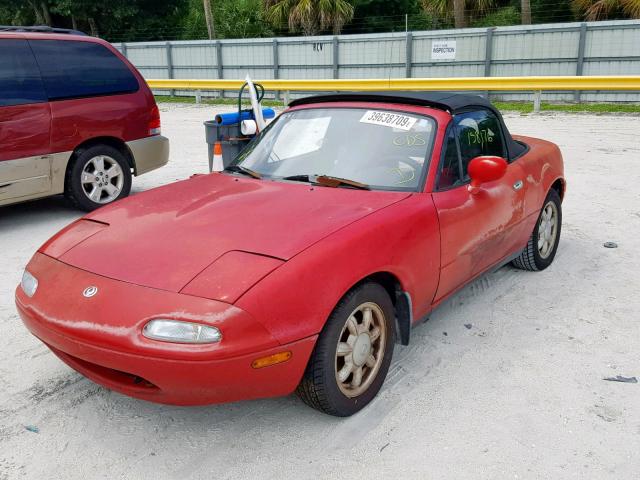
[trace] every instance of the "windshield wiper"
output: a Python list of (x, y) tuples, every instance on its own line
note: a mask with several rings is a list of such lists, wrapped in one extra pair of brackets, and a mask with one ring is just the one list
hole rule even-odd
[(309, 182), (312, 180), (310, 178), (311, 176), (307, 174), (297, 174), (295, 175), (291, 175), (283, 177), (282, 176), (282, 180), (294, 181)]
[(225, 171), (228, 171), (237, 173), (241, 173), (252, 177), (258, 179), (262, 178), (261, 174), (247, 167), (246, 167), (239, 165), (231, 165), (227, 167), (226, 166)]
[(336, 187), (343, 186), (347, 186), (366, 190), (370, 190), (370, 186), (366, 184), (353, 180), (337, 177), (325, 175), (320, 175), (315, 178), (315, 183), (323, 186)]
[(370, 190), (369, 185), (349, 179), (325, 175), (298, 174), (282, 177), (282, 180), (298, 181), (307, 182), (312, 184), (330, 187), (348, 186), (360, 189)]

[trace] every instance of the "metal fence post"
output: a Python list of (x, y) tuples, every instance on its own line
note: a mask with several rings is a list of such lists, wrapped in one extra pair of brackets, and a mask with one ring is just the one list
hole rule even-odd
[[(577, 58), (576, 71), (576, 76), (583, 76), (584, 55), (586, 40), (587, 28), (587, 24), (583, 22), (580, 26), (580, 33), (579, 38)], [(578, 89), (574, 93), (574, 101), (579, 104), (580, 101), (581, 93)]]
[(534, 96), (533, 113), (540, 113), (541, 109), (541, 94), (542, 94), (541, 90), (538, 90), (534, 92)]
[(406, 78), (412, 78), (412, 51), (413, 43), (412, 32), (407, 31), (406, 34), (405, 63), (406, 72), (405, 73)]
[[(495, 30), (495, 27), (487, 28), (485, 36), (485, 51), (484, 74), (485, 77), (490, 77), (491, 75), (492, 48), (493, 44), (493, 34)], [(489, 97), (490, 91), (486, 91), (485, 94), (488, 99)]]
[[(273, 79), (279, 79), (279, 62), (278, 43), (277, 38), (273, 38)], [(275, 100), (280, 100), (280, 95), (279, 91), (275, 91)]]
[(335, 79), (339, 78), (339, 41), (337, 36), (334, 36), (333, 39), (333, 78)]
[[(172, 46), (170, 42), (166, 42), (165, 47), (167, 67), (167, 72), (169, 80), (174, 78), (174, 74), (172, 54)], [(175, 95), (175, 91), (171, 89), (170, 94), (171, 98)]]
[[(223, 79), (223, 75), (222, 52), (222, 45), (219, 40), (215, 42), (216, 52), (216, 57), (217, 73), (218, 79)], [(224, 90), (220, 90), (220, 98), (224, 98)]]
[[(169, 78), (173, 78), (173, 55), (171, 55), (171, 42), (166, 42), (164, 45), (164, 50), (167, 56), (167, 77)], [(172, 97), (176, 94), (175, 90), (171, 90), (169, 93)]]

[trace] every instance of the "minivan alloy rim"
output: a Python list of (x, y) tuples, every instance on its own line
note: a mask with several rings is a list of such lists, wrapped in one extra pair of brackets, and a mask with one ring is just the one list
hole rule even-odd
[(124, 173), (121, 167), (117, 161), (110, 157), (105, 155), (99, 155), (90, 159), (85, 165), (82, 172), (81, 179), (82, 188), (87, 198), (96, 203), (105, 204), (114, 201), (120, 194), (124, 185)]
[(384, 357), (386, 345), (386, 325), (384, 312), (378, 305), (372, 302), (365, 302), (356, 308), (349, 316), (339, 336), (335, 359), (335, 375), (337, 384), (341, 392), (349, 398), (357, 397), (367, 390), (378, 374)]
[(557, 234), (558, 222), (558, 215), (557, 208), (554, 202), (550, 201), (544, 206), (540, 219), (538, 229), (538, 251), (542, 259), (548, 258), (554, 247)]

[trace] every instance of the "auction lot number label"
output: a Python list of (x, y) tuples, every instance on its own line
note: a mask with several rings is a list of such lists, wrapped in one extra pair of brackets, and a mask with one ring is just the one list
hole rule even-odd
[(417, 118), (390, 112), (382, 111), (376, 111), (368, 110), (361, 118), (359, 122), (390, 127), (407, 131), (411, 129), (416, 122)]

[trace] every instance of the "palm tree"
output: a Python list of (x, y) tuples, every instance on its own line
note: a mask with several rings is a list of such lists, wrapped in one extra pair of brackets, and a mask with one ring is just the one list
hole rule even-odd
[(331, 27), (335, 35), (339, 34), (344, 24), (353, 18), (354, 8), (348, 0), (265, 0), (266, 14), (267, 20), (277, 27), (287, 22), (290, 32), (301, 30), (307, 36), (316, 34)]
[(473, 1), (465, 0), (421, 0), (423, 10), (428, 14), (437, 16), (443, 18), (451, 18), (453, 15), (455, 28), (465, 28), (468, 23), (468, 19), (478, 14), (482, 14), (486, 12), (494, 5), (495, 0), (477, 0)]
[(521, 0), (521, 23), (524, 25), (528, 25), (532, 23), (531, 8), (530, 0)]
[(640, 18), (640, 0), (573, 0), (573, 4), (576, 9), (583, 14), (585, 19), (591, 21), (602, 20), (606, 19), (610, 16), (615, 14), (621, 12), (631, 18)]
[(210, 0), (203, 0), (203, 6), (205, 15), (205, 19), (208, 33), (208, 36), (210, 40), (215, 38), (215, 26), (214, 19), (212, 11), (211, 2)]

